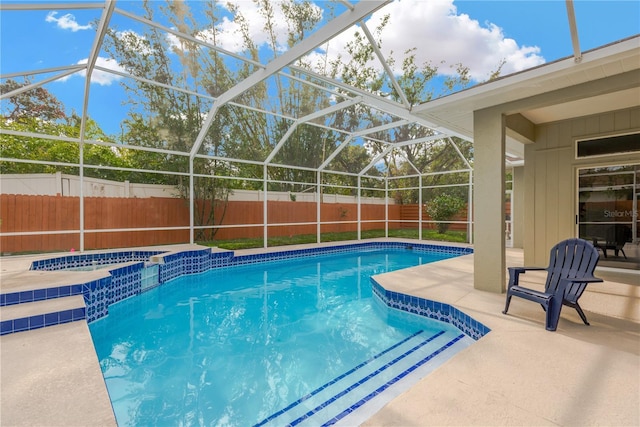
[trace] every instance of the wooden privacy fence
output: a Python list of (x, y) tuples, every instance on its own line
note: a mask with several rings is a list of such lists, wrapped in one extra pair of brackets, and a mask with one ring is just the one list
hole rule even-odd
[[(268, 237), (275, 237), (305, 234), (315, 234), (317, 230), (316, 222), (317, 212), (317, 203), (310, 202), (269, 201), (267, 205), (268, 229)], [(225, 228), (219, 228), (214, 238), (221, 240), (226, 240), (240, 238), (259, 238), (263, 236), (264, 207), (263, 202), (249, 201), (229, 201), (222, 224)], [(320, 220), (322, 233), (353, 231), (357, 231), (357, 205), (345, 203), (322, 203), (320, 207)], [(385, 214), (385, 206), (377, 204), (362, 204), (361, 208), (362, 230), (368, 230), (384, 228)], [(390, 205), (390, 217), (399, 218), (400, 206)]]
[[(84, 203), (85, 250), (185, 243), (189, 241), (189, 207), (186, 200), (178, 198), (120, 198), (86, 197)], [(0, 199), (0, 230), (3, 234), (0, 240), (0, 253), (63, 251), (80, 248), (80, 198), (74, 197), (1, 194)], [(267, 205), (268, 237), (274, 237), (316, 233), (317, 204), (313, 202), (269, 201)], [(263, 234), (264, 204), (260, 201), (229, 201), (223, 219), (216, 231), (215, 240), (228, 240), (242, 238), (261, 238)], [(356, 231), (358, 226), (358, 204), (342, 203), (321, 203), (320, 208), (321, 233)], [(388, 205), (389, 229), (418, 228), (418, 205)], [(385, 204), (361, 204), (361, 230), (385, 229)], [(466, 224), (452, 224), (451, 230), (466, 230)], [(466, 221), (466, 211), (460, 213), (454, 220)], [(151, 230), (132, 231), (133, 228), (151, 228)], [(183, 228), (174, 230), (158, 230), (170, 227)], [(6, 236), (5, 233), (28, 233)], [(423, 221), (430, 218), (423, 212)], [(207, 237), (211, 237), (211, 230), (207, 230)]]
[[(189, 227), (189, 207), (183, 199), (167, 198), (109, 198), (87, 197), (84, 204), (85, 249), (96, 249), (180, 243), (189, 242), (189, 230), (161, 230), (93, 232), (96, 230), (153, 227)], [(68, 251), (73, 248), (78, 249), (80, 245), (80, 198), (74, 197), (1, 194), (0, 199), (0, 230), (3, 234), (0, 243), (1, 253), (55, 251)], [(35, 234), (9, 236), (3, 233), (34, 233)], [(56, 230), (56, 234), (41, 234)]]
[[(417, 228), (417, 222), (419, 218), (419, 210), (420, 206), (417, 204), (400, 205), (400, 218), (399, 216), (400, 223), (398, 228), (407, 229), (412, 229)], [(452, 218), (449, 221), (456, 221), (450, 224), (449, 230), (454, 231), (467, 231), (468, 227), (466, 222), (467, 220), (467, 208), (465, 207)], [(437, 228), (436, 224), (427, 222), (423, 224), (423, 228), (429, 228), (433, 229)], [(430, 215), (423, 211), (422, 218), (423, 221), (431, 221)]]

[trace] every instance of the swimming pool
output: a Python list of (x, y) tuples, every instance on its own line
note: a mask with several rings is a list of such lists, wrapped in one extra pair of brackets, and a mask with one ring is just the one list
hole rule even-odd
[(473, 340), (450, 325), (390, 308), (374, 295), (370, 279), (372, 275), (451, 257), (451, 254), (388, 248), (241, 265), (177, 278), (159, 287), (110, 306), (109, 316), (89, 324), (119, 425), (304, 425), (320, 425), (343, 421), (354, 415), (357, 409), (391, 397), (394, 388), (412, 372), (432, 370), (452, 353), (469, 345)]

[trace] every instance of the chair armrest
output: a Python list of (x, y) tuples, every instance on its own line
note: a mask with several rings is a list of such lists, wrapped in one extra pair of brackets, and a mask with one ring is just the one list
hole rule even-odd
[(527, 271), (540, 271), (547, 270), (548, 267), (508, 267), (508, 271), (514, 270), (516, 273), (521, 274), (519, 273), (524, 273)]
[(509, 281), (507, 285), (507, 289), (513, 286), (517, 286), (519, 282), (519, 275), (524, 274), (528, 271), (544, 271), (548, 269), (545, 267), (508, 267), (509, 275)]
[(586, 276), (582, 277), (575, 277), (571, 278), (571, 277), (559, 279), (562, 281), (570, 283), (597, 283), (604, 282), (604, 280), (600, 278), (598, 278), (594, 276)]
[(562, 278), (559, 282), (558, 287), (556, 291), (556, 295), (560, 296), (564, 299), (566, 295), (566, 291), (570, 284), (575, 283), (596, 283), (603, 282), (603, 279), (598, 278), (593, 276), (586, 276), (584, 277)]

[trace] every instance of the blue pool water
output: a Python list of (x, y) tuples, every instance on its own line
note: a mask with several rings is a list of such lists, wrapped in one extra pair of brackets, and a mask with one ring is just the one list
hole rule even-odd
[(398, 249), (329, 255), (219, 269), (179, 278), (110, 307), (108, 316), (89, 325), (119, 426), (132, 425), (186, 426), (195, 425), (321, 425), (335, 422), (389, 388), (408, 372), (435, 362), (438, 355), (454, 345), (467, 346), (472, 340), (450, 325), (388, 308), (372, 295), (370, 276), (377, 274), (448, 258), (452, 256)]

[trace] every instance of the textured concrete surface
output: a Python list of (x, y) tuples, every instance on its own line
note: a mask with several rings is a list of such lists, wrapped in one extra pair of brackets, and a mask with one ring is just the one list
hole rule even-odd
[[(584, 325), (575, 311), (565, 306), (556, 333), (544, 330), (544, 313), (538, 304), (514, 298), (507, 316), (503, 315), (504, 295), (473, 290), (473, 254), (440, 262), (376, 276), (379, 283), (389, 289), (451, 304), (493, 329), (488, 335), (461, 352), (369, 418), (364, 426), (525, 425), (579, 425), (640, 426), (640, 277), (637, 271), (629, 274), (598, 270), (597, 274), (605, 279), (605, 283), (590, 286), (580, 301), (592, 326)], [(0, 425), (83, 426), (115, 426), (115, 420), (87, 325), (82, 321), (52, 327), (2, 336), (0, 342)], [(12, 288), (19, 285), (21, 272), (28, 263), (24, 258), (2, 258), (0, 287), (7, 277)], [(522, 251), (507, 249), (507, 266), (522, 265)], [(543, 275), (528, 273), (522, 278), (532, 287), (541, 287)], [(255, 253), (265, 250), (250, 250), (237, 253)], [(65, 279), (56, 274), (55, 282)]]
[[(640, 325), (638, 321), (640, 281), (633, 283), (638, 276), (626, 275), (627, 284), (608, 280), (602, 284), (591, 286), (581, 301), (591, 325), (584, 325), (575, 310), (564, 306), (557, 332), (549, 332), (544, 329), (544, 313), (540, 305), (513, 297), (508, 316), (501, 314), (506, 296), (477, 291), (472, 288), (472, 255), (376, 277), (382, 285), (391, 289), (449, 303), (490, 327), (492, 331), (476, 343), (455, 356), (412, 388), (391, 402), (365, 422), (364, 426), (438, 426), (449, 425), (510, 426), (575, 425), (640, 426)], [(522, 253), (516, 250), (508, 250), (507, 265), (522, 265)], [(528, 286), (542, 288), (544, 275), (527, 273)], [(602, 277), (616, 275), (599, 272)]]
[(116, 422), (86, 321), (78, 321), (60, 325), (2, 336), (0, 342), (0, 425), (5, 426), (115, 426)]

